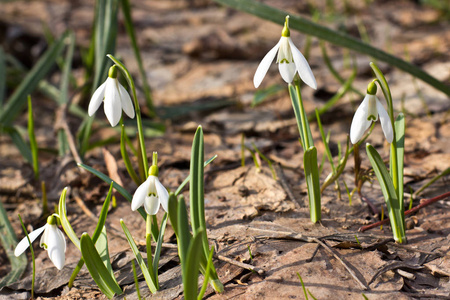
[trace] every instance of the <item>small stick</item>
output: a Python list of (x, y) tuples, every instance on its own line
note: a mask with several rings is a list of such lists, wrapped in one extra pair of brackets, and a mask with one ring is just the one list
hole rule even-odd
[(74, 196), (73, 198), (76, 202), (78, 205), (89, 218), (95, 222), (98, 222), (98, 220), (92, 212), (87, 207), (82, 199), (78, 196)]
[[(70, 130), (69, 125), (68, 125), (66, 116), (68, 105), (64, 104), (65, 105), (61, 105), (56, 114), (55, 130), (61, 129), (65, 131), (70, 150), (77, 164), (81, 164), (82, 160), (77, 150), (74, 137)], [(83, 168), (81, 172), (86, 172)]]
[(280, 164), (279, 163), (275, 163), (274, 166), (278, 179), (285, 191), (288, 196), (293, 202), (298, 204), (301, 209), (302, 205), (301, 201), (296, 199), (288, 183), (287, 182), (286, 177), (282, 168)]
[(263, 269), (255, 267), (249, 264), (243, 263), (232, 259), (221, 255), (215, 255), (216, 258), (223, 261), (237, 266), (251, 271), (255, 272), (259, 275), (263, 275), (265, 272)]
[(358, 284), (365, 290), (369, 289), (368, 288), (356, 275), (352, 269), (341, 259), (339, 255), (334, 252), (330, 247), (323, 242), (316, 238), (313, 238), (315, 242), (322, 246), (325, 250), (334, 256), (346, 269)]
[[(447, 192), (443, 194), (429, 199), (421, 199), (421, 203), (417, 206), (409, 210), (405, 211), (405, 216), (412, 214), (425, 207), (433, 203), (446, 198), (450, 196), (450, 192)], [(389, 218), (387, 218), (383, 220), (369, 225), (363, 226), (358, 230), (361, 232), (363, 232), (367, 230), (372, 229), (381, 225), (389, 222)]]

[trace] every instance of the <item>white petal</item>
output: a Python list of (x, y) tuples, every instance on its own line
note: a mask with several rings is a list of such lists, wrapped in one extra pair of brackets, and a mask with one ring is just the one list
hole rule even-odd
[(168, 204), (169, 194), (165, 187), (161, 184), (158, 178), (156, 178), (155, 183), (156, 188), (158, 197), (159, 197), (159, 200), (163, 208), (167, 213), (168, 211)]
[(377, 98), (376, 100), (376, 104), (378, 113), (380, 118), (380, 122), (382, 127), (382, 129), (386, 138), (389, 143), (392, 143), (393, 139), (393, 130), (391, 121), (389, 116), (387, 112), (383, 106)]
[(295, 65), (301, 79), (308, 85), (313, 89), (317, 89), (317, 84), (315, 78), (307, 61), (305, 58), (292, 41), (291, 38), (288, 38), (292, 53)]
[(254, 83), (255, 88), (258, 88), (265, 76), (270, 66), (274, 59), (280, 45), (281, 41), (281, 38), (280, 40), (265, 56), (262, 60), (257, 69), (255, 73), (253, 81)]
[(47, 244), (48, 248), (47, 249), (49, 257), (58, 270), (60, 270), (63, 268), (65, 261), (65, 253), (66, 245), (64, 236), (60, 232), (56, 225), (49, 225), (47, 230), (48, 232), (47, 240)]
[(158, 211), (159, 210), (160, 202), (159, 198), (155, 196), (147, 196), (145, 199), (144, 206), (147, 213), (147, 214), (151, 215), (155, 215)]
[(146, 197), (147, 197), (149, 193), (150, 182), (148, 179), (140, 185), (135, 192), (132, 199), (131, 207), (132, 211), (135, 211), (144, 204), (144, 201)]
[[(27, 237), (25, 236), (18, 244), (15, 249), (14, 254), (16, 257), (21, 255), (29, 246), (29, 243)], [(28, 234), (28, 235), (30, 239), (31, 243), (44, 231), (47, 225), (47, 224), (35, 230)]]
[(106, 80), (102, 85), (98, 87), (96, 91), (94, 93), (90, 101), (88, 109), (88, 115), (91, 116), (97, 111), (103, 100), (105, 92), (106, 82)]
[(122, 108), (120, 96), (118, 88), (118, 83), (117, 79), (115, 79), (108, 77), (106, 84), (105, 93), (104, 108), (105, 114), (112, 127), (116, 126), (120, 120), (122, 113)]
[(133, 119), (135, 115), (135, 111), (130, 96), (124, 87), (119, 83), (119, 88), (121, 96), (121, 102), (123, 111), (127, 114), (127, 116)]
[(285, 82), (290, 83), (292, 83), (293, 80), (296, 72), (296, 67), (294, 63), (293, 62), (289, 63), (284, 62), (278, 64), (279, 68), (280, 74)]
[(356, 144), (362, 137), (364, 133), (370, 125), (371, 123), (372, 122), (367, 120), (367, 114), (368, 110), (369, 98), (370, 95), (366, 95), (360, 106), (358, 108), (353, 118), (350, 130), (350, 139), (352, 143), (352, 144)]

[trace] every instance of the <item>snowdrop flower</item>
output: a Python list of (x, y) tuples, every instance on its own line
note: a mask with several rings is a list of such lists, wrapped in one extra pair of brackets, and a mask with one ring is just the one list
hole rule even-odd
[[(48, 253), (50, 259), (58, 270), (60, 270), (64, 267), (65, 260), (66, 242), (63, 233), (57, 228), (56, 221), (56, 215), (52, 215), (47, 218), (47, 223), (43, 226), (33, 231), (28, 235), (32, 243), (43, 231), (43, 234), (40, 241), (40, 247), (45, 249)], [(14, 253), (17, 258), (20, 255), (30, 246), (27, 237), (24, 237), (19, 243), (15, 249)]]
[(104, 112), (112, 127), (116, 126), (120, 119), (122, 114), (122, 109), (130, 118), (134, 118), (135, 114), (134, 108), (130, 96), (123, 86), (121, 85), (117, 79), (117, 71), (116, 66), (112, 66), (109, 70), (108, 78), (94, 93), (90, 101), (88, 112), (89, 116), (91, 116), (98, 110), (104, 98)]
[(150, 174), (146, 181), (139, 186), (135, 192), (132, 199), (131, 207), (133, 211), (135, 211), (144, 204), (145, 211), (150, 215), (154, 215), (158, 212), (160, 204), (161, 204), (164, 210), (168, 213), (168, 200), (169, 196), (168, 192), (164, 186), (160, 182), (158, 178), (158, 168), (155, 164), (150, 167), (149, 175)]
[(316, 81), (308, 63), (303, 55), (293, 43), (290, 37), (289, 22), (289, 16), (286, 16), (286, 19), (284, 27), (282, 31), (282, 35), (278, 43), (268, 52), (259, 65), (254, 76), (253, 80), (255, 88), (259, 87), (278, 51), (277, 61), (280, 73), (283, 79), (288, 83), (292, 82), (297, 71), (301, 79), (308, 85), (314, 89), (318, 88), (317, 87)]
[(363, 101), (356, 111), (354, 116), (352, 122), (350, 130), (350, 138), (352, 143), (355, 144), (361, 139), (365, 132), (371, 125), (372, 121), (376, 122), (379, 116), (383, 132), (388, 142), (392, 144), (393, 138), (393, 130), (390, 118), (387, 112), (376, 96), (377, 87), (375, 82), (371, 82), (368, 86), (366, 95)]

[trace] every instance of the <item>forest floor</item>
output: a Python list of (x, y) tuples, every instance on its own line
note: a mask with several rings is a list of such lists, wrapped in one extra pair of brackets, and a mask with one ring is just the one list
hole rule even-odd
[[(354, 189), (353, 154), (349, 159), (340, 181), (341, 194), (330, 185), (322, 194), (322, 221), (314, 225), (310, 221), (298, 131), (288, 92), (275, 66), (271, 68), (260, 89), (275, 85), (281, 89), (255, 108), (251, 104), (256, 92), (252, 79), (259, 62), (280, 38), (281, 26), (205, 1), (131, 1), (138, 39), (157, 110), (156, 122), (164, 124), (166, 131), (152, 130), (153, 136), (146, 139), (147, 152), (157, 151), (159, 156), (160, 181), (170, 190), (175, 190), (189, 173), (190, 150), (195, 130), (200, 123), (205, 133), (205, 159), (217, 154), (217, 159), (205, 169), (205, 202), (208, 236), (216, 251), (215, 266), (225, 289), (222, 294), (216, 294), (209, 287), (204, 297), (210, 299), (305, 299), (297, 273), (302, 277), (305, 287), (318, 299), (363, 299), (363, 294), (369, 299), (450, 299), (450, 204), (447, 199), (434, 203), (408, 218), (407, 245), (399, 245), (393, 242), (389, 224), (361, 233), (359, 227), (378, 221), (381, 214), (373, 214), (357, 193), (349, 200), (343, 182)], [(374, 0), (367, 9), (361, 1), (350, 1), (352, 9), (347, 13), (339, 0), (334, 13), (328, 12), (322, 0), (317, 8), (327, 15), (318, 22), (359, 37), (358, 27), (363, 24), (373, 45), (412, 62), (441, 81), (450, 83), (450, 26), (439, 10), (410, 1), (388, 1)], [(382, 62), (377, 63), (389, 81), (397, 112), (404, 111), (406, 119), (405, 157), (405, 203), (409, 205), (411, 194), (435, 176), (450, 167), (450, 147), (449, 97), (428, 85)], [(44, 23), (56, 37), (67, 29), (75, 31), (78, 47), (87, 47), (92, 36), (93, 1), (47, 1), (19, 1), (3, 2), (0, 7), (0, 41), (5, 50), (29, 67), (45, 44)], [(64, 157), (40, 151), (41, 180), (46, 182), (50, 208), (56, 205), (63, 187), (69, 186), (68, 216), (76, 233), (92, 232), (109, 186), (78, 167), (70, 154)], [(0, 197), (17, 236), (22, 239), (23, 234), (17, 215), (21, 215), (29, 230), (43, 225), (40, 182), (34, 181), (32, 167), (26, 163), (8, 136), (0, 135)], [(66, 285), (80, 257), (78, 249), (67, 239), (66, 265), (60, 272), (54, 267), (45, 251), (35, 245), (37, 272), (36, 294), (42, 299), (81, 299), (104, 298), (84, 266), (71, 290)], [(125, 292), (116, 299), (137, 299), (131, 268), (132, 254), (119, 223), (122, 218), (145, 253), (145, 222), (123, 197), (117, 194), (117, 207), (109, 212), (107, 221), (109, 248), (116, 277)], [(318, 40), (313, 37), (308, 60), (317, 80), (317, 91), (305, 86), (302, 91), (306, 110), (310, 114), (332, 97), (342, 87), (325, 65)], [(357, 93), (348, 93), (321, 117), (325, 131), (331, 131), (331, 149), (336, 163), (339, 142), (344, 150), (353, 114), (362, 99)], [(161, 290), (151, 298), (178, 299), (182, 297), (181, 274), (173, 230), (168, 225), (159, 269)], [(126, 172), (119, 147), (116, 143), (88, 151), (84, 163), (120, 180), (131, 194), (137, 188)], [(357, 75), (353, 87), (363, 93), (372, 78), (369, 57), (326, 44), (331, 61), (343, 78), (351, 76), (351, 61), (343, 59), (348, 53), (357, 65)], [(56, 104), (42, 94), (34, 93), (37, 142), (40, 148), (56, 148), (55, 119)], [(30, 296), (31, 276), (31, 257), (28, 252), (29, 266), (21, 280), (0, 291), (0, 299), (24, 299)], [(139, 81), (136, 62), (121, 17), (116, 56), (122, 60)], [(245, 150), (245, 167), (241, 163), (241, 143), (242, 133), (249, 148), (253, 143), (275, 166), (276, 180), (265, 160), (257, 170), (249, 151)], [(361, 192), (380, 212), (385, 203), (379, 185), (373, 173), (373, 180), (364, 184)], [(310, 18), (311, 14), (306, 1), (263, 1), (286, 11)], [(449, 176), (439, 180), (414, 199), (413, 204), (449, 192)], [(390, 155), (379, 122), (368, 140), (386, 160)], [(119, 136), (108, 126), (95, 125), (91, 142)], [(320, 162), (324, 149), (316, 122), (310, 122)], [(5, 250), (0, 247), (0, 279), (11, 270)], [(291, 31), (293, 40), (301, 50), (305, 42), (305, 35)], [(69, 114), (69, 123), (74, 133), (82, 120)], [(365, 152), (361, 149), (363, 172), (371, 168)], [(321, 176), (322, 183), (332, 169), (326, 160)], [(75, 63), (74, 76), (82, 82), (83, 70)], [(150, 293), (142, 277), (140, 281), (141, 293), (147, 297)], [(26, 127), (27, 117), (25, 112), (14, 124)], [(88, 100), (75, 97), (74, 101), (86, 108)], [(51, 79), (57, 82), (60, 75), (56, 70)], [(95, 118), (105, 119), (101, 108)], [(379, 98), (385, 103), (380, 91)]]

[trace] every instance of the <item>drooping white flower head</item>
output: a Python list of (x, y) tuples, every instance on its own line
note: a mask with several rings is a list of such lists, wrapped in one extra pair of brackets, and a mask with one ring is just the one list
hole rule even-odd
[(158, 168), (155, 164), (150, 167), (149, 175), (146, 181), (144, 182), (138, 187), (133, 196), (131, 206), (132, 210), (135, 211), (144, 204), (145, 211), (150, 215), (155, 215), (158, 211), (161, 203), (164, 210), (168, 213), (168, 202), (169, 196), (168, 192), (164, 186), (160, 182), (158, 178)]
[(377, 87), (375, 83), (371, 82), (368, 86), (366, 95), (360, 106), (358, 108), (353, 118), (350, 130), (350, 139), (353, 145), (355, 144), (361, 139), (365, 132), (370, 126), (372, 121), (376, 122), (379, 116), (383, 132), (388, 142), (392, 144), (393, 138), (393, 130), (390, 118), (387, 112), (379, 100), (376, 96)]
[(117, 70), (115, 65), (109, 69), (109, 74), (107, 79), (94, 93), (89, 103), (88, 112), (89, 116), (91, 116), (98, 110), (103, 100), (104, 104), (104, 111), (108, 120), (113, 128), (119, 122), (122, 114), (122, 109), (130, 118), (134, 118), (135, 113), (131, 98), (125, 88), (121, 85), (117, 79)]
[[(58, 270), (60, 270), (64, 267), (65, 260), (66, 242), (63, 233), (57, 228), (55, 215), (47, 217), (47, 223), (43, 226), (33, 231), (28, 235), (32, 243), (43, 231), (43, 234), (40, 241), (40, 247), (45, 249), (48, 253), (50, 259)], [(18, 244), (15, 249), (14, 253), (16, 257), (20, 255), (30, 246), (27, 238), (25, 236)]]
[(289, 16), (286, 16), (286, 19), (284, 27), (282, 31), (282, 35), (278, 43), (268, 52), (259, 65), (255, 73), (253, 81), (255, 88), (258, 88), (265, 76), (278, 51), (277, 61), (280, 73), (283, 79), (288, 83), (292, 82), (297, 71), (301, 79), (308, 85), (314, 89), (317, 89), (317, 83), (309, 65), (305, 58), (292, 41), (290, 37), (289, 22)]

